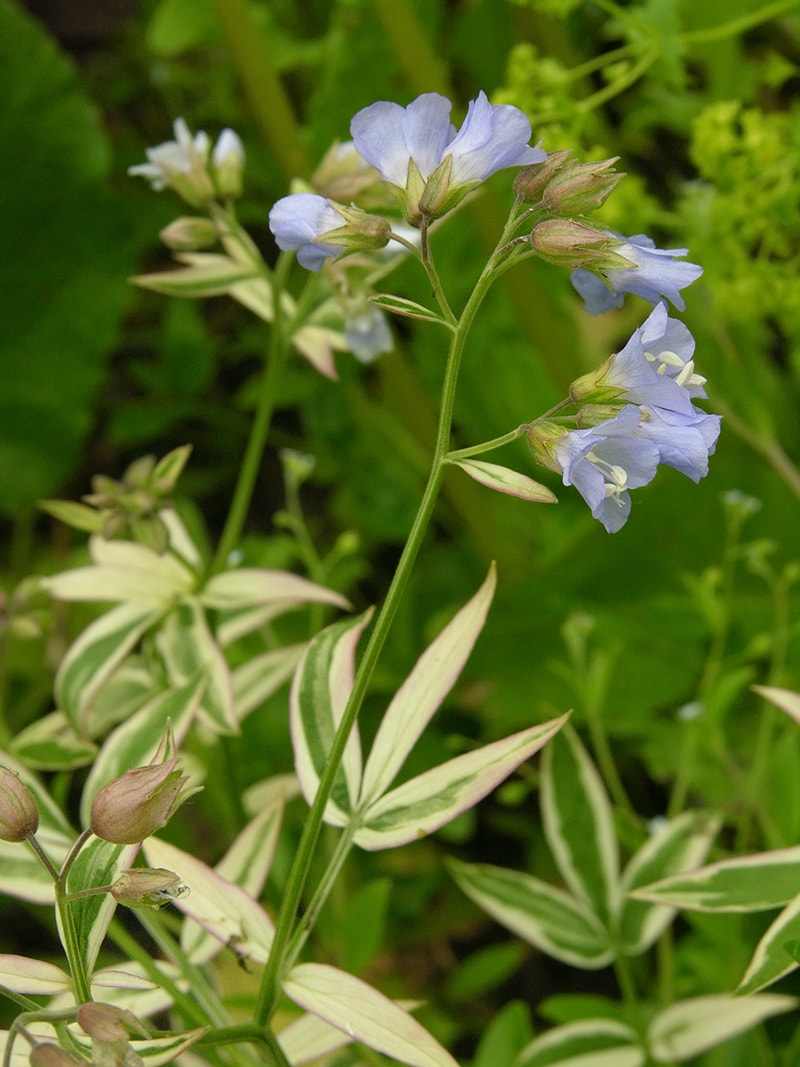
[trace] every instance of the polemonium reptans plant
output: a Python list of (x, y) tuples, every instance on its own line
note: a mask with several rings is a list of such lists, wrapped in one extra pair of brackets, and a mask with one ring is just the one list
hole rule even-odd
[[(457, 129), (446, 97), (427, 92), (406, 107), (380, 100), (353, 116), (350, 143), (332, 150), (313, 179), (272, 205), (268, 221), (280, 253), (271, 267), (236, 218), (245, 154), (237, 135), (226, 129), (215, 143), (176, 120), (175, 140), (147, 151), (148, 162), (130, 169), (158, 190), (172, 190), (198, 214), (178, 218), (162, 232), (179, 268), (135, 278), (138, 285), (169, 295), (195, 298), (227, 294), (272, 326), (270, 349), (249, 442), (222, 535), (210, 561), (172, 504), (173, 489), (189, 457), (188, 447), (133, 465), (121, 482), (98, 478), (85, 504), (49, 503), (50, 512), (90, 534), (90, 564), (46, 579), (52, 597), (110, 604), (67, 650), (55, 680), (59, 730), (91, 764), (80, 801), (84, 829), (76, 836), (35, 774), (8, 757), (0, 768), (0, 862), (10, 864), (21, 897), (54, 904), (67, 967), (6, 957), (1, 985), (22, 1009), (6, 1041), (7, 1056), (42, 1064), (162, 1064), (186, 1054), (186, 1063), (298, 1065), (318, 1061), (355, 1042), (370, 1064), (390, 1059), (414, 1067), (455, 1067), (453, 1055), (402, 1006), (361, 979), (309, 956), (309, 938), (350, 851), (396, 848), (435, 831), (478, 802), (542, 747), (544, 821), (569, 885), (588, 905), (522, 880), (532, 905), (514, 909), (502, 894), (502, 875), (454, 865), (454, 876), (465, 891), (509, 926), (566, 961), (595, 965), (648, 948), (670, 916), (657, 904), (626, 903), (613, 859), (587, 851), (587, 868), (576, 871), (562, 832), (566, 782), (578, 782), (602, 844), (608, 840), (607, 802), (590, 761), (561, 715), (470, 751), (396, 784), (407, 758), (454, 683), (480, 634), (496, 587), (495, 567), (419, 658), (386, 706), (368, 752), (363, 754), (357, 719), (437, 503), (446, 469), (456, 466), (481, 485), (529, 503), (555, 503), (555, 494), (530, 476), (534, 459), (576, 488), (607, 531), (617, 532), (630, 518), (631, 490), (647, 485), (666, 464), (696, 481), (706, 475), (721, 423), (694, 403), (706, 397), (688, 329), (667, 311), (702, 271), (644, 237), (620, 238), (590, 219), (622, 178), (610, 160), (587, 163), (533, 145), (530, 123), (517, 107), (492, 105), (481, 92)], [(316, 617), (351, 610), (347, 599), (331, 588), (280, 569), (236, 566), (236, 554), (269, 432), (279, 376), (292, 348), (327, 378), (336, 379), (335, 352), (349, 350), (364, 363), (391, 349), (390, 315), (430, 324), (448, 338), (436, 438), (418, 509), (382, 606), (355, 617), (346, 615), (302, 642), (248, 654), (250, 636), (282, 615), (312, 604)], [(453, 423), (460, 366), (469, 330), (495, 280), (533, 255), (569, 271), (591, 314), (620, 305), (628, 292), (653, 304), (644, 323), (600, 368), (576, 380), (563, 402), (493, 440), (454, 447)], [(159, 831), (201, 783), (177, 750), (190, 737), (208, 747), (232, 732), (291, 677), (288, 713), (295, 773), (260, 783), (261, 808), (214, 868), (161, 838)], [(433, 245), (447, 239), (447, 221), (488, 178), (512, 170), (514, 198), (506, 223), (462, 308), (453, 307), (433, 260)], [(676, 875), (705, 858), (713, 824), (675, 820), (633, 860), (650, 874)], [(259, 902), (276, 848), (284, 803), (299, 791), (309, 808), (275, 916)], [(260, 975), (251, 1018), (233, 1021), (206, 969), (224, 948)], [(130, 959), (108, 969), (97, 962), (117, 905), (135, 909), (160, 951), (156, 958), (118, 923), (113, 938)], [(664, 1058), (658, 1016), (648, 1032), (620, 1024), (612, 1032), (629, 1064)], [(409, 257), (424, 270), (433, 301), (426, 305), (377, 287)], [(523, 438), (530, 447), (513, 469), (482, 457)], [(290, 498), (308, 470), (308, 457), (282, 455)], [(150, 912), (164, 903), (179, 909), (181, 930), (158, 926)], [(158, 1031), (150, 1021), (171, 1010), (187, 1024), (179, 1032)], [(286, 285), (295, 260), (308, 274), (299, 297)], [(553, 932), (561, 921), (578, 925), (571, 950)], [(318, 847), (325, 824), (339, 836), (322, 861)], [(678, 1021), (690, 1029), (697, 1013), (690, 1003)], [(301, 1009), (287, 1024), (286, 1001)], [(126, 693), (127, 713), (114, 711)], [(357, 204), (370, 189), (369, 209)]]

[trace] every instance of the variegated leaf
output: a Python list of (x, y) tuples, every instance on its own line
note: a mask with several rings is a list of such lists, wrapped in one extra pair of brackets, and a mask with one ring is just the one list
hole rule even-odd
[(650, 904), (624, 896), (639, 887), (657, 878), (692, 869), (703, 862), (720, 826), (720, 818), (703, 812), (685, 812), (666, 824), (643, 845), (633, 857), (623, 873), (622, 882), (623, 899), (619, 924), (619, 936), (623, 952), (629, 955), (639, 955), (651, 946), (673, 919), (676, 909)]
[(455, 758), (401, 785), (358, 813), (359, 827), (354, 836), (354, 842), (364, 849), (377, 850), (394, 847), (416, 840), (433, 832), (482, 799), (524, 761), (545, 745), (564, 724), (567, 716), (562, 716)]
[[(68, 874), (66, 888), (69, 893), (75, 893), (90, 888), (113, 884), (124, 869), (130, 868), (140, 845), (117, 845), (92, 836), (80, 851)], [(91, 974), (117, 904), (109, 894), (97, 894), (75, 900), (68, 905), (75, 941), (83, 958), (87, 974)], [(59, 918), (59, 935), (64, 943), (64, 937)]]
[(122, 604), (113, 608), (89, 625), (70, 647), (56, 674), (55, 685), (56, 701), (77, 733), (86, 735), (93, 702), (108, 680), (142, 636), (158, 618), (161, 612), (136, 604)]
[(135, 276), (129, 279), (132, 284), (167, 295), (188, 298), (199, 298), (224, 294), (230, 287), (253, 277), (253, 268), (243, 266), (226, 256), (216, 253), (179, 253), (175, 258), (186, 265), (180, 269)]
[(287, 571), (252, 568), (242, 568), (223, 572), (212, 577), (198, 596), (204, 607), (220, 610), (238, 610), (259, 605), (280, 602), (287, 604), (286, 610), (307, 603), (321, 603), (347, 610), (351, 606), (345, 598), (334, 591)]
[[(284, 795), (278, 794), (267, 807), (248, 823), (235, 840), (225, 855), (214, 869), (216, 874), (237, 885), (256, 900), (261, 893), (273, 859), (279, 833), (284, 806)], [(186, 922), (182, 931), (181, 946), (195, 964), (210, 959), (220, 948), (219, 941), (193, 922)]]
[(156, 644), (166, 664), (171, 683), (176, 686), (185, 686), (196, 682), (199, 676), (206, 675), (206, 684), (198, 712), (214, 731), (221, 734), (238, 733), (238, 724), (235, 712), (231, 672), (223, 654), (212, 635), (202, 608), (194, 598), (185, 598), (166, 616), (156, 635)]
[(343, 1047), (351, 1042), (351, 1037), (314, 1014), (304, 1014), (284, 1028), (278, 1035), (278, 1041), (289, 1063), (294, 1067), (302, 1067), (306, 1064), (315, 1063), (323, 1057)]
[(442, 318), (440, 314), (411, 300), (385, 293), (370, 295), (369, 302), (386, 311), (416, 320), (434, 323), (450, 328), (446, 320)]
[(302, 643), (266, 651), (246, 661), (233, 670), (234, 702), (237, 719), (240, 722), (249, 714), (276, 692), (281, 686), (291, 678), (307, 646)]
[(766, 910), (783, 906), (796, 897), (800, 886), (800, 846), (719, 861), (687, 874), (676, 875), (636, 889), (631, 895), (636, 899), (699, 911), (745, 912)]
[(758, 992), (797, 968), (798, 962), (786, 946), (800, 937), (800, 894), (777, 916), (764, 934), (758, 944), (751, 960), (736, 992), (739, 995)]
[(800, 723), (800, 693), (776, 687), (755, 685), (751, 688), (764, 698), (774, 704), (792, 718), (795, 722)]
[(95, 535), (90, 541), (90, 551), (95, 565), (73, 569), (45, 579), (44, 584), (57, 599), (84, 601), (117, 601), (134, 604), (154, 610), (165, 610), (175, 598), (191, 592), (198, 581), (194, 572), (170, 553), (159, 554), (145, 545), (127, 541), (111, 541)]
[(273, 936), (273, 924), (263, 909), (254, 898), (238, 885), (223, 877), (203, 862), (164, 841), (151, 837), (144, 842), (143, 849), (149, 865), (175, 872), (190, 891), (187, 895), (175, 899), (174, 905), (231, 950), (242, 956), (260, 963), (266, 962)]
[(486, 487), (528, 502), (549, 503), (557, 503), (557, 497), (549, 488), (521, 473), (497, 464), (473, 459), (452, 461), (474, 480)]
[(486, 579), (478, 591), (427, 648), (393, 698), (383, 717), (365, 767), (360, 802), (361, 809), (367, 808), (385, 792), (402, 766), (408, 754), (457, 679), (483, 627), (496, 585), (496, 573), (493, 564)]
[(564, 880), (574, 893), (586, 901), (604, 925), (610, 926), (617, 917), (620, 900), (618, 851), (610, 802), (598, 772), (574, 731), (568, 726), (545, 750), (542, 762), (541, 803), (545, 834)]
[(623, 1023), (607, 1018), (591, 1018), (568, 1023), (554, 1028), (533, 1040), (515, 1059), (513, 1067), (643, 1067), (647, 1060), (647, 1055), (639, 1045), (635, 1031)]
[(75, 769), (91, 763), (97, 751), (97, 746), (77, 733), (63, 711), (55, 711), (34, 721), (14, 737), (9, 749), (29, 767), (40, 770), (62, 771)]
[(174, 687), (158, 695), (112, 732), (103, 745), (87, 777), (81, 800), (81, 819), (88, 825), (91, 805), (96, 793), (105, 785), (133, 769), (148, 765), (156, 752), (169, 722), (176, 746), (180, 746), (198, 709), (205, 690), (207, 680), (204, 673), (185, 685)]
[[(355, 652), (358, 640), (370, 617), (369, 612), (356, 619), (349, 619), (326, 628), (311, 641), (296, 671), (290, 697), (290, 722), (296, 769), (307, 804), (312, 804), (340, 721), (353, 686)], [(343, 762), (325, 813), (326, 822), (344, 826), (357, 802), (361, 781), (361, 752), (357, 729), (354, 728), (346, 747)]]
[[(134, 1063), (140, 1062), (136, 1057), (140, 1057), (147, 1067), (158, 1067), (162, 1065), (174, 1063), (178, 1057), (193, 1045), (208, 1032), (208, 1027), (177, 1033), (155, 1034), (145, 1039), (131, 1039), (127, 1044), (130, 1051), (130, 1057), (127, 1062)], [(86, 1038), (80, 1030), (71, 1027), (72, 1037), (88, 1056), (92, 1054), (92, 1042)]]
[(459, 1067), (454, 1059), (408, 1012), (363, 981), (328, 965), (305, 963), (293, 968), (283, 983), (283, 992), (297, 1004), (368, 1047), (383, 1053), (410, 1067)]
[(747, 998), (737, 998), (724, 995), (713, 995), (698, 997), (673, 1004), (661, 1011), (651, 1022), (648, 1033), (648, 1044), (651, 1057), (659, 1062), (668, 1063), (690, 1059), (769, 1018), (796, 1008), (798, 1004), (797, 997), (763, 994)]
[(463, 863), (451, 861), (450, 868), (454, 878), (465, 894), (497, 921), (526, 941), (549, 955), (570, 965), (586, 969), (598, 969), (609, 964), (615, 957), (615, 948), (607, 931), (583, 901), (528, 874), (489, 865)]
[(60, 968), (50, 963), (17, 955), (0, 955), (0, 987), (20, 994), (52, 996), (62, 991), (71, 989), (71, 980), (68, 974)]

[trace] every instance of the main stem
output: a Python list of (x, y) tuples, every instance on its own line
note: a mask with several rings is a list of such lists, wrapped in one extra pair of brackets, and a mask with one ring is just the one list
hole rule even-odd
[(322, 824), (324, 811), (332, 792), (346, 746), (364, 699), (374, 670), (425, 536), (441, 486), (450, 440), (456, 387), (465, 340), (475, 315), (493, 280), (495, 265), (493, 256), (485, 267), (453, 332), (444, 377), (437, 434), (431, 468), (419, 507), (384, 602), (378, 614), (356, 674), (352, 691), (338, 728), (290, 870), (276, 923), (275, 935), (261, 985), (254, 1015), (255, 1025), (266, 1026), (277, 1004), (283, 972), (289, 961), (287, 951)]

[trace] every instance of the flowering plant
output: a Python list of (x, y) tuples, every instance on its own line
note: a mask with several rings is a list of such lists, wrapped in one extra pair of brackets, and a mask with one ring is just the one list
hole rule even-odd
[[(776, 946), (793, 931), (793, 898), (783, 883), (770, 893), (741, 893), (748, 865), (687, 873), (704, 863), (721, 822), (706, 812), (672, 812), (646, 836), (629, 806), (601, 733), (594, 731), (591, 756), (562, 712), (525, 713), (517, 729), (431, 757), (430, 728), (477, 645), (503, 574), (493, 564), (445, 619), (428, 624), (396, 688), (381, 674), (429, 533), (451, 478), (529, 504), (556, 504), (556, 479), (577, 491), (606, 532), (618, 533), (631, 517), (631, 491), (651, 484), (663, 464), (698, 482), (707, 475), (722, 421), (697, 403), (708, 399), (683, 311), (702, 270), (683, 248), (660, 249), (644, 234), (626, 237), (597, 217), (623, 180), (614, 158), (582, 161), (566, 150), (544, 151), (521, 107), (476, 95), (457, 128), (446, 96), (428, 91), (407, 105), (380, 99), (352, 116), (349, 141), (334, 144), (308, 182), (298, 180), (267, 212), (274, 248), (240, 221), (246, 155), (239, 135), (225, 128), (216, 140), (176, 120), (173, 140), (147, 150), (147, 161), (129, 170), (192, 209), (161, 230), (176, 265), (132, 279), (141, 288), (184, 299), (228, 296), (270, 328), (270, 339), (250, 435), (222, 532), (212, 549), (177, 487), (191, 455), (188, 446), (134, 463), (119, 481), (98, 475), (83, 503), (46, 501), (49, 514), (89, 536), (86, 560), (37, 583), (37, 591), (64, 606), (94, 604), (90, 619), (59, 656), (53, 713), (21, 731), (0, 757), (0, 887), (32, 904), (53, 904), (67, 967), (15, 955), (0, 957), (2, 991), (21, 1010), (4, 1037), (7, 1061), (41, 1063), (270, 1065), (403, 1063), (413, 1067), (454, 1067), (457, 1044), (432, 1011), (422, 1014), (376, 972), (365, 977), (321, 935), (329, 909), (346, 906), (342, 883), (355, 852), (378, 854), (457, 829), (497, 787), (540, 783), (542, 821), (561, 886), (493, 864), (447, 863), (460, 892), (538, 951), (587, 971), (612, 966), (627, 995), (635, 985), (628, 964), (665, 936), (677, 907), (707, 906), (704, 878), (745, 909), (789, 904), (743, 981), (745, 992), (759, 991), (790, 968)], [(437, 366), (424, 369), (441, 384), (433, 446), (419, 445), (425, 479), (402, 552), (379, 606), (365, 607), (354, 535), (345, 532), (326, 556), (317, 552), (299, 500), (315, 460), (287, 448), (280, 451), (287, 500), (278, 521), (292, 550), (255, 560), (243, 534), (263, 455), (284, 433), (275, 413), (284, 383), (321, 377), (308, 389), (346, 390), (361, 373), (341, 352), (369, 365), (419, 329), (445, 340)], [(523, 422), (477, 443), (458, 418), (474, 325), (496, 282), (527, 261), (564, 292), (587, 335), (624, 340), (598, 367), (580, 372), (555, 403), (539, 401), (531, 381)], [(492, 1060), (491, 1042), (479, 1062), (507, 1066), (681, 1061), (795, 1005), (790, 996), (763, 994), (738, 1003), (724, 993), (638, 1009), (634, 990), (622, 1012), (572, 1019)], [(491, 182), (513, 201), (476, 276), (449, 280), (438, 255)], [(238, 796), (233, 748), (267, 712), (278, 710), (266, 733), (283, 766)], [(586, 635), (569, 623), (564, 633), (579, 675), (603, 688), (607, 666), (589, 657)], [(72, 819), (63, 816), (36, 770), (80, 773)], [(210, 810), (229, 838), (222, 857), (190, 849), (176, 824), (192, 824), (202, 840)], [(231, 1007), (226, 960), (254, 981), (246, 1013)], [(607, 332), (585, 316), (557, 268), (565, 268), (589, 315), (624, 308)], [(149, 940), (144, 944), (114, 914), (132, 908)], [(425, 283), (411, 300), (402, 280), (414, 269)], [(290, 803), (303, 811), (301, 826), (281, 825)], [(764, 862), (793, 870), (797, 857), (777, 855)], [(324, 402), (308, 405), (308, 418), (325, 418)], [(123, 957), (106, 966), (109, 941)], [(361, 895), (352, 904), (359, 936)]]

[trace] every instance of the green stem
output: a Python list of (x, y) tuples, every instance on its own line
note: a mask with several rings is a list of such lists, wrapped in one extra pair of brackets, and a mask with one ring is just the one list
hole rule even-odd
[(497, 250), (505, 244), (512, 223), (508, 223), (494, 253), (489, 259), (452, 334), (443, 383), (437, 434), (429, 475), (417, 513), (384, 602), (378, 614), (356, 674), (352, 691), (340, 722), (290, 869), (277, 919), (274, 940), (262, 980), (253, 1020), (257, 1025), (266, 1026), (277, 1004), (281, 979), (286, 969), (290, 941), (323, 819), (324, 811), (333, 789), (346, 746), (367, 691), (376, 664), (408, 582), (412, 569), (426, 533), (441, 487), (450, 441), (456, 387), (465, 341), (474, 318), (495, 276)]
[(281, 298), (285, 277), (291, 265), (292, 257), (281, 256), (273, 277), (273, 293), (274, 321), (269, 355), (264, 372), (257, 407), (227, 518), (212, 565), (212, 574), (224, 569), (230, 554), (239, 542), (254, 491), (276, 403), (278, 386), (285, 362), (288, 346), (284, 343), (281, 309)]
[(482, 454), (500, 447), (505, 444), (512, 442), (525, 434), (528, 429), (527, 424), (518, 427), (514, 430), (490, 441), (466, 448), (448, 452), (446, 458), (447, 462), (455, 462), (461, 459), (465, 459)]
[(81, 849), (92, 836), (92, 830), (86, 829), (79, 836), (71, 847), (63, 863), (55, 883), (55, 901), (60, 921), (63, 944), (69, 967), (77, 1003), (89, 1003), (92, 999), (90, 981), (76, 933), (73, 914), (67, 899), (66, 887), (69, 873)]
[(752, 11), (716, 26), (679, 33), (676, 38), (683, 44), (700, 44), (738, 35), (762, 23), (778, 16), (798, 6), (798, 0), (777, 0), (773, 3), (764, 5), (757, 10)]

